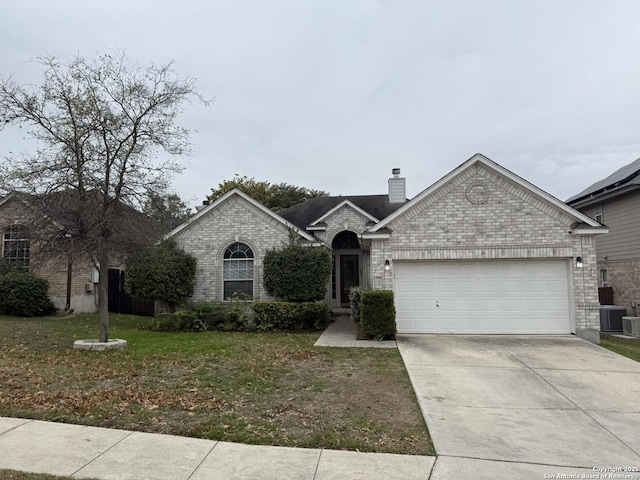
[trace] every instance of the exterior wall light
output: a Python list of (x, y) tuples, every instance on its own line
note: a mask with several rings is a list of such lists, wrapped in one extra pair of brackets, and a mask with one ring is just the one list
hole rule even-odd
[(580, 269), (584, 268), (582, 267), (584, 266), (582, 257), (578, 256), (580, 257), (576, 257), (576, 268)]
[(384, 267), (385, 271), (389, 271), (391, 267), (390, 266), (390, 261), (387, 259), (386, 258), (384, 265)]

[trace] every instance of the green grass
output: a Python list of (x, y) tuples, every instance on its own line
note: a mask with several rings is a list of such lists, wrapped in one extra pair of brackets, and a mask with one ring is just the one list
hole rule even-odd
[(600, 345), (610, 350), (639, 362), (640, 362), (640, 339), (622, 338), (603, 333), (600, 334)]
[(161, 333), (144, 330), (151, 318), (112, 315), (110, 338), (125, 338), (130, 343), (125, 350), (100, 352), (71, 349), (74, 339), (96, 338), (99, 323), (95, 314), (61, 318), (25, 319), (0, 317), (0, 415), (188, 436), (243, 443), (411, 454), (435, 454), (425, 424), (398, 351), (393, 349), (313, 348), (320, 332), (288, 334), (247, 332)]

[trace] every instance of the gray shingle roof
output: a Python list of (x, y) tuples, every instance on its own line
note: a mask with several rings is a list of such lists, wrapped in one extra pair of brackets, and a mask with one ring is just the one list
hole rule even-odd
[(576, 195), (573, 196), (566, 201), (566, 203), (571, 203), (586, 197), (599, 195), (601, 193), (608, 193), (612, 190), (626, 186), (635, 185), (640, 185), (640, 158), (627, 165), (622, 167), (607, 177), (595, 183)]
[(320, 197), (311, 199), (282, 211), (277, 213), (283, 218), (298, 227), (303, 229), (319, 218), (327, 212), (342, 202), (348, 200), (380, 221), (405, 204), (393, 204), (389, 203), (388, 195), (384, 194), (382, 195), (344, 196)]

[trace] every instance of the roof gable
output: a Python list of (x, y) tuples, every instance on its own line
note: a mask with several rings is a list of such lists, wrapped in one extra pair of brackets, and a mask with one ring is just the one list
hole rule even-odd
[(594, 220), (570, 207), (558, 199), (547, 193), (481, 154), (478, 153), (416, 196), (369, 230), (374, 233), (386, 227), (392, 222), (405, 214), (425, 199), (436, 194), (449, 184), (459, 182), (465, 173), (475, 166), (480, 165), (500, 175), (524, 190), (530, 195), (543, 201), (573, 219), (578, 223), (589, 227), (602, 228), (600, 224)]
[(286, 227), (293, 230), (304, 239), (311, 242), (315, 241), (314, 237), (308, 234), (269, 209), (265, 206), (237, 188), (234, 188), (217, 199), (215, 201), (199, 211), (192, 217), (182, 224), (175, 228), (165, 236), (168, 238), (173, 236), (207, 216), (208, 213), (213, 211), (232, 197), (238, 196), (251, 204), (258, 209)]
[(362, 213), (365, 217), (371, 218), (373, 222), (384, 218), (397, 209), (403, 204), (391, 204), (388, 199), (388, 195), (383, 195), (342, 196), (324, 197), (317, 197), (279, 212), (280, 216), (302, 229), (321, 223), (323, 218), (338, 206), (348, 201), (351, 207)]
[(310, 226), (315, 226), (323, 222), (334, 213), (344, 207), (350, 208), (354, 210), (358, 213), (372, 221), (378, 224), (379, 219), (370, 214), (347, 199), (337, 205), (325, 213), (320, 217), (314, 221), (310, 223)]

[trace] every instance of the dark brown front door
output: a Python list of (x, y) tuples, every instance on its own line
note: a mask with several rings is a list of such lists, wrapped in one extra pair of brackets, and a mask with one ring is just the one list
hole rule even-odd
[(348, 306), (349, 304), (349, 292), (350, 288), (359, 285), (359, 274), (358, 255), (340, 255), (340, 271), (341, 301), (341, 305)]

